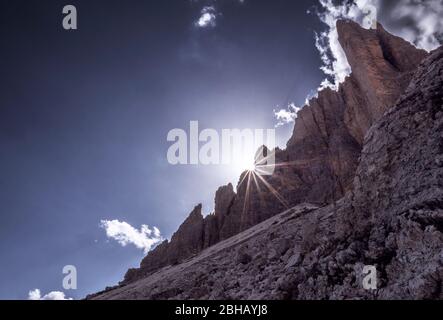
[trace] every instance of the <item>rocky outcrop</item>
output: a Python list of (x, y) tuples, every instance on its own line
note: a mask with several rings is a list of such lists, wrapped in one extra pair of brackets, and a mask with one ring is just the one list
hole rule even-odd
[(390, 34), (380, 25), (374, 30), (367, 30), (350, 21), (339, 21), (337, 25), (340, 42), (345, 52), (353, 73), (335, 90), (328, 88), (324, 89), (299, 112), (292, 137), (288, 142), (286, 150), (276, 150), (276, 170), (272, 176), (259, 176), (246, 172), (242, 174), (235, 194), (232, 185), (224, 186), (217, 191), (215, 199), (215, 212), (204, 219), (201, 214), (201, 207), (197, 207), (169, 242), (165, 242), (153, 250), (142, 262), (139, 269), (129, 270), (123, 283), (127, 283), (144, 277), (162, 267), (184, 261), (202, 250), (231, 237), (296, 205), (304, 202), (324, 205), (336, 202), (353, 189), (353, 183), (365, 137), (370, 127), (380, 119), (406, 89), (418, 65), (427, 55), (426, 51), (418, 50), (407, 42)]
[(204, 240), (203, 236), (205, 228), (205, 222), (202, 213), (202, 204), (196, 206), (189, 216), (174, 234), (169, 242), (166, 240), (149, 253), (141, 262), (139, 269), (129, 269), (125, 276), (123, 283), (131, 282), (152, 272), (166, 265), (172, 264), (173, 265), (200, 252), (203, 248)]
[(347, 56), (353, 72), (339, 87), (337, 91), (327, 88), (319, 92), (317, 97), (312, 99), (298, 114), (292, 138), (288, 142), (286, 150), (277, 150), (276, 154), (277, 170), (273, 176), (262, 178), (266, 181), (251, 182), (249, 189), (246, 178), (243, 184), (238, 186), (238, 194), (231, 213), (226, 222), (231, 232), (222, 233), (221, 239), (225, 239), (262, 221), (296, 204), (304, 202), (327, 204), (331, 203), (343, 197), (352, 187), (352, 183), (366, 132), (400, 96), (404, 92), (420, 62), (427, 56), (426, 52), (416, 48), (404, 40), (389, 34), (380, 24), (376, 30), (368, 30), (351, 21), (339, 21), (337, 27), (340, 41)]
[[(321, 208), (307, 204), (297, 206), (232, 237), (204, 250), (197, 256), (176, 266), (169, 266), (127, 285), (116, 288), (88, 297), (92, 299), (340, 299), (443, 299), (443, 66), (443, 46), (423, 61), (407, 89), (396, 102), (369, 130), (365, 138), (359, 164), (353, 182), (353, 187), (341, 200)], [(363, 287), (364, 266), (376, 267), (377, 273), (376, 289), (368, 290)]]
[(209, 231), (211, 236), (211, 242), (205, 247), (208, 247), (218, 242), (222, 238), (224, 237), (224, 233), (231, 233), (231, 230), (229, 230), (229, 224), (225, 223), (227, 218), (231, 212), (232, 207), (236, 197), (232, 184), (221, 187), (217, 190), (215, 198), (215, 212), (213, 218), (211, 219), (215, 221), (215, 228)]
[(179, 228), (177, 232), (173, 235), (170, 242), (166, 240), (149, 253), (142, 261), (139, 268), (135, 269), (129, 269), (126, 274), (122, 283), (129, 283), (147, 275), (158, 269), (167, 265), (174, 265), (200, 252), (205, 248), (207, 248), (220, 241), (220, 231), (221, 227), (224, 223), (225, 218), (229, 213), (236, 195), (231, 184), (226, 186), (220, 187), (216, 193), (215, 200), (215, 209), (214, 213), (203, 218), (201, 204), (195, 207), (188, 217)]
[(443, 299), (442, 283), (443, 279), (443, 91), (443, 46), (425, 60), (405, 92), (394, 106), (372, 127), (367, 135), (360, 163), (354, 182), (354, 190), (344, 202), (343, 211), (337, 223), (340, 228), (338, 238), (349, 237), (350, 246), (356, 243), (357, 238), (365, 247), (363, 251), (358, 253), (360, 261), (376, 265), (379, 269), (382, 287), (375, 297), (383, 299), (389, 298), (404, 299)]
[(364, 112), (360, 113), (362, 106), (357, 106), (360, 110), (348, 110), (356, 115), (365, 115), (366, 119), (359, 120), (360, 132), (353, 135), (362, 138), (373, 122), (381, 117), (388, 107), (392, 106), (410, 82), (411, 72), (416, 71), (417, 65), (426, 57), (426, 52), (417, 49), (407, 42), (386, 32), (380, 24), (373, 30), (365, 30), (359, 27), (354, 21), (338, 21), (337, 26), (340, 42), (352, 69), (352, 75), (358, 84), (365, 101)]

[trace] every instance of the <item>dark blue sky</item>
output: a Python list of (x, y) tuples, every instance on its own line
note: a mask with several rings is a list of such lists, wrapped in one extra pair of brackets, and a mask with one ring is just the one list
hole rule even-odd
[[(215, 1), (219, 13), (216, 28), (199, 29), (194, 25), (203, 6), (213, 2), (181, 0), (123, 1), (32, 1), (2, 0), (0, 8), (0, 298), (24, 299), (30, 289), (39, 288), (44, 293), (62, 289), (62, 267), (75, 264), (78, 271), (78, 290), (66, 292), (69, 297), (79, 298), (119, 281), (128, 267), (138, 265), (144, 253), (133, 246), (122, 247), (114, 241), (108, 241), (99, 224), (101, 219), (120, 219), (138, 228), (142, 224), (159, 227), (163, 236), (169, 238), (195, 205), (202, 201), (206, 214), (212, 210), (214, 193), (219, 186), (228, 182), (237, 183), (237, 172), (234, 168), (193, 166), (173, 167), (167, 163), (166, 154), (169, 144), (165, 137), (172, 128), (188, 129), (189, 120), (198, 120), (202, 128), (274, 128), (273, 109), (290, 101), (301, 104), (312, 89), (316, 89), (324, 77), (319, 69), (321, 63), (314, 45), (313, 31), (321, 31), (323, 27), (316, 17), (306, 13), (317, 1), (271, 0)], [(65, 31), (62, 27), (62, 7), (67, 4), (76, 4), (79, 19), (77, 31)], [(283, 144), (290, 135), (292, 125), (277, 130), (279, 144)]]

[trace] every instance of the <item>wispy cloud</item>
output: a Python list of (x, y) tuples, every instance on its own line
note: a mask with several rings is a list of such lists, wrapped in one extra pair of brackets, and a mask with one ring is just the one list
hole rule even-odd
[(125, 221), (121, 222), (118, 220), (101, 220), (100, 225), (101, 228), (105, 229), (107, 237), (116, 240), (120, 245), (125, 246), (129, 244), (133, 244), (138, 248), (143, 250), (145, 254), (149, 252), (154, 245), (162, 241), (160, 230), (154, 226), (152, 229), (146, 225), (141, 226), (140, 230), (135, 228)]
[(398, 31), (399, 35), (405, 38), (420, 48), (430, 51), (440, 46), (443, 39), (443, 1), (439, 0), (406, 0), (402, 1), (398, 1), (390, 16), (391, 19), (407, 19), (413, 22), (411, 28), (402, 28)]
[(275, 127), (278, 127), (294, 122), (297, 117), (298, 112), (303, 108), (297, 107), (294, 103), (290, 103), (287, 107), (286, 109), (274, 110), (274, 115), (278, 122)]
[(40, 289), (33, 289), (35, 290), (30, 290), (28, 294), (28, 300), (74, 300), (71, 298), (66, 297), (64, 293), (59, 291), (55, 291), (49, 292), (49, 293), (42, 296), (41, 293)]

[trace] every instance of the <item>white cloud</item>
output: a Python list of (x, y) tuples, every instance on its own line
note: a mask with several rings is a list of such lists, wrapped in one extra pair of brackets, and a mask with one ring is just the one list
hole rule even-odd
[(294, 122), (297, 117), (298, 112), (303, 108), (297, 107), (294, 103), (290, 103), (286, 109), (274, 110), (274, 114), (278, 122), (276, 126), (277, 127), (278, 127)]
[(30, 290), (28, 294), (28, 300), (74, 300), (71, 298), (67, 298), (63, 292), (57, 291), (53, 291), (43, 296), (41, 295), (41, 291), (38, 289), (33, 289), (35, 290)]
[(216, 25), (217, 14), (216, 10), (214, 6), (205, 6), (201, 11), (200, 17), (199, 18), (195, 24), (198, 27), (202, 28), (211, 27), (215, 27)]
[[(208, 0), (205, 1), (207, 5), (200, 11), (200, 15), (198, 19), (194, 23), (196, 27), (201, 28), (206, 28), (210, 27), (213, 28), (217, 26), (217, 18), (223, 14), (220, 11), (220, 10), (224, 3), (220, 1), (217, 6), (217, 10), (216, 7), (217, 0)], [(247, 2), (244, 0), (238, 0), (238, 5), (243, 5)], [(196, 0), (191, 0), (190, 3), (198, 3), (204, 1)]]
[(420, 48), (430, 51), (440, 46), (443, 35), (443, 1), (439, 0), (406, 0), (404, 1), (399, 1), (391, 13), (391, 19), (401, 19), (403, 18), (412, 20), (414, 28), (403, 28), (400, 30), (398, 35), (408, 40), (416, 45)]
[(134, 244), (138, 249), (143, 249), (145, 254), (151, 250), (152, 246), (162, 241), (160, 230), (156, 227), (150, 228), (146, 225), (141, 226), (140, 230), (136, 229), (126, 222), (121, 222), (118, 220), (101, 220), (100, 227), (105, 229), (107, 237), (116, 240), (120, 245), (125, 246), (129, 244)]

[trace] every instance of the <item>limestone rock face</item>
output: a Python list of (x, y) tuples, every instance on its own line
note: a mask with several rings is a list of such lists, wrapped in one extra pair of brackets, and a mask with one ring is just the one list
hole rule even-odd
[[(306, 291), (299, 291), (297, 298), (323, 298), (343, 299), (356, 297), (370, 299), (443, 299), (443, 293), (441, 285), (443, 278), (443, 201), (443, 108), (443, 47), (441, 47), (424, 60), (407, 89), (397, 102), (369, 131), (366, 137), (360, 163), (354, 181), (354, 188), (341, 202), (335, 214), (336, 218), (333, 240), (342, 249), (342, 253), (332, 248), (320, 249), (320, 254), (314, 260), (318, 263), (333, 261), (334, 273), (330, 272), (326, 263), (319, 271), (326, 276), (314, 276), (311, 282), (301, 278), (300, 286)], [(363, 290), (356, 280), (352, 281), (350, 275), (359, 276), (363, 265), (375, 265), (378, 270), (379, 290), (372, 292)], [(347, 268), (349, 274), (334, 287), (325, 283), (331, 281), (331, 276), (344, 273)]]
[(203, 239), (202, 237), (204, 229), (204, 221), (202, 213), (202, 204), (196, 206), (189, 216), (172, 237), (169, 246), (168, 254), (170, 257), (170, 262), (176, 263), (201, 251), (203, 247)]
[(406, 90), (414, 73), (422, 60), (429, 55), (424, 51), (417, 49), (407, 42), (390, 34), (380, 25), (374, 30), (367, 30), (350, 21), (339, 21), (337, 25), (339, 39), (352, 70), (352, 74), (335, 90), (327, 88), (318, 93), (298, 114), (293, 134), (285, 150), (276, 149), (276, 168), (273, 176), (259, 176), (246, 172), (240, 177), (236, 194), (231, 184), (220, 188), (215, 195), (215, 213), (203, 218), (200, 207), (196, 207), (169, 242), (165, 242), (156, 248), (143, 259), (139, 269), (129, 270), (123, 283), (134, 281), (168, 265), (182, 262), (203, 250), (231, 237), (300, 203), (310, 203), (321, 205), (335, 203), (354, 189), (353, 183), (367, 132), (398, 99)]
[(351, 80), (345, 82), (342, 88), (348, 107), (345, 114), (345, 121), (352, 135), (361, 143), (366, 132), (373, 123), (382, 116), (388, 107), (392, 106), (409, 83), (412, 74), (416, 69), (419, 63), (426, 57), (427, 53), (423, 50), (419, 50), (406, 41), (390, 34), (379, 23), (376, 30), (363, 30), (353, 21), (338, 21), (337, 26), (340, 41), (352, 70)]
[(215, 213), (203, 218), (201, 204), (195, 207), (189, 216), (172, 237), (170, 242), (165, 241), (150, 252), (142, 261), (139, 269), (130, 269), (126, 274), (122, 283), (128, 283), (145, 276), (164, 266), (177, 264), (220, 241), (220, 229), (224, 222), (225, 218), (229, 213), (236, 195), (233, 189), (232, 183), (226, 186), (220, 187), (216, 193), (215, 200)]
[(217, 191), (215, 197), (215, 209), (214, 214), (210, 215), (205, 218), (204, 243), (203, 247), (206, 248), (220, 241), (221, 228), (224, 226), (226, 217), (229, 215), (232, 205), (236, 196), (232, 184), (228, 184), (228, 185), (220, 187)]
[(352, 69), (352, 73), (339, 87), (337, 91), (327, 88), (318, 93), (298, 114), (292, 138), (288, 142), (286, 150), (277, 150), (276, 155), (277, 168), (274, 175), (256, 183), (253, 178), (248, 189), (248, 178), (241, 177), (242, 184), (237, 186), (238, 194), (235, 200), (225, 228), (221, 234), (221, 239), (225, 239), (270, 217), (296, 204), (304, 202), (315, 203), (331, 203), (343, 197), (346, 192), (352, 189), (352, 183), (365, 136), (368, 130), (395, 102), (405, 90), (419, 64), (428, 55), (425, 51), (417, 49), (406, 41), (390, 34), (380, 25), (374, 30), (368, 30), (351, 21), (339, 21), (337, 25), (339, 40), (344, 50)]
[[(443, 46), (433, 52), (418, 68), (408, 87), (393, 106), (370, 128), (363, 143), (361, 158), (353, 180), (353, 187), (344, 197), (333, 204), (321, 207), (308, 204), (301, 204), (214, 245), (182, 264), (163, 268), (152, 274), (128, 284), (88, 297), (92, 299), (298, 299), (443, 299), (443, 62)], [(377, 290), (368, 290), (363, 287), (364, 266), (374, 266), (377, 271)]]
[(146, 256), (142, 261), (139, 269), (130, 269), (126, 274), (123, 283), (127, 283), (133, 281), (169, 264), (176, 264), (182, 261), (182, 260), (200, 252), (203, 248), (204, 244), (204, 240), (203, 236), (205, 228), (205, 222), (201, 213), (202, 205), (200, 204), (194, 208), (194, 209), (172, 237), (170, 242), (166, 241), (159, 245)]

